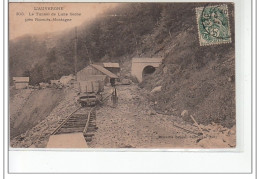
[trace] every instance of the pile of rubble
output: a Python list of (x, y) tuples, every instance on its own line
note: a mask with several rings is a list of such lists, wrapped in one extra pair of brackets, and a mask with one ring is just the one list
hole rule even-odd
[(213, 122), (214, 123), (212, 123), (208, 125), (204, 125), (200, 124), (199, 126), (202, 130), (203, 132), (204, 138), (199, 141), (198, 144), (200, 146), (204, 148), (230, 148), (236, 147), (236, 128), (235, 124), (231, 129), (226, 128), (219, 124), (217, 124)]
[(236, 127), (235, 125), (230, 129), (222, 126), (222, 125), (212, 122), (212, 123), (208, 125), (198, 124), (197, 122), (192, 115), (190, 115), (188, 111), (184, 110), (181, 114), (182, 120), (185, 121), (193, 122), (193, 126), (195, 126), (201, 135), (202, 135), (200, 139), (197, 140), (198, 145), (203, 148), (231, 148), (236, 146)]

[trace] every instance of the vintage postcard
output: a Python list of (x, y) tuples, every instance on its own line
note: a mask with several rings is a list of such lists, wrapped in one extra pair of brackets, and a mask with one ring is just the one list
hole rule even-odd
[(9, 3), (9, 120), (9, 143), (11, 148), (60, 148), (64, 149), (73, 148), (107, 148), (164, 149), (222, 149), (236, 148), (236, 135), (235, 40), (234, 3), (175, 3), (171, 2), (163, 3), (63, 3), (14, 3)]

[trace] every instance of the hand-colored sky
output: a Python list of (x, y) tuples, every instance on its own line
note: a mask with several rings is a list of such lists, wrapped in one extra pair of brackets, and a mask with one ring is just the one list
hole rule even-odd
[[(9, 3), (9, 38), (12, 39), (27, 34), (38, 34), (55, 32), (60, 31), (78, 26), (87, 21), (95, 19), (99, 15), (109, 10), (114, 8), (120, 4), (117, 3)], [(81, 13), (81, 16), (73, 16), (61, 17), (64, 18), (70, 18), (73, 20), (69, 22), (60, 22), (56, 21), (52, 22), (34, 21), (25, 22), (25, 19), (30, 18), (53, 18), (53, 16), (29, 16), (29, 13), (35, 13), (38, 12), (43, 13), (50, 12), (54, 12), (57, 14), (58, 12), (67, 13)], [(34, 7), (62, 7), (65, 9), (62, 11), (55, 10), (55, 11), (34, 10)], [(17, 12), (22, 12), (25, 14), (22, 16), (17, 15)], [(55, 18), (62, 18), (56, 15)]]

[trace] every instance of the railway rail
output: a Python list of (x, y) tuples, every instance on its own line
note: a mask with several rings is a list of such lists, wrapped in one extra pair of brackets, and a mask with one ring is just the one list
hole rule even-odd
[(86, 142), (91, 142), (94, 135), (94, 132), (98, 129), (96, 125), (96, 114), (95, 107), (79, 107), (69, 115), (66, 119), (62, 120), (59, 122), (59, 126), (53, 131), (51, 135), (67, 134), (72, 133), (77, 133), (82, 132)]

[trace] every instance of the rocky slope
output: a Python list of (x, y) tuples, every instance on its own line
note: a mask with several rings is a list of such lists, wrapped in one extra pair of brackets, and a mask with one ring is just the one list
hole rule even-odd
[(20, 90), (10, 98), (10, 135), (11, 139), (14, 137), (23, 133), (27, 130), (30, 129), (46, 118), (57, 105), (63, 100), (64, 96), (63, 92), (61, 90), (51, 89), (44, 89), (40, 90), (30, 89), (24, 89)]
[[(28, 124), (29, 121), (23, 121), (23, 125), (18, 126), (24, 132), (11, 139), (10, 142), (11, 147), (17, 148), (25, 148), (29, 147), (44, 148), (47, 144), (50, 135), (55, 129), (58, 125), (58, 122), (65, 118), (73, 111), (78, 107), (76, 102), (76, 98), (77, 94), (72, 88), (67, 88), (63, 91), (59, 90), (52, 93), (57, 95), (58, 92), (62, 97), (59, 101), (55, 106), (51, 106), (51, 109), (43, 116), (38, 116), (32, 119), (36, 121), (34, 121), (33, 125)], [(50, 107), (50, 103), (49, 98), (55, 97), (52, 95), (42, 100), (41, 101), (44, 105), (39, 108), (39, 111)], [(38, 115), (27, 109), (27, 113), (31, 112), (31, 115)], [(46, 89), (44, 91), (49, 92), (50, 89)], [(11, 132), (15, 130), (12, 127)], [(30, 103), (33, 105), (34, 103)], [(51, 99), (54, 100), (56, 99)]]
[[(235, 124), (235, 52), (233, 4), (229, 4), (229, 20), (230, 22), (232, 43), (207, 46), (200, 46), (199, 43), (195, 12), (196, 4), (190, 4), (184, 9), (180, 4), (180, 11), (173, 12), (178, 16), (185, 14), (185, 18), (175, 18), (179, 26), (172, 30), (171, 34), (161, 42), (161, 48), (151, 48), (154, 49), (148, 53), (153, 56), (159, 55), (164, 56), (163, 64), (156, 70), (154, 74), (145, 79), (140, 86), (150, 90), (157, 86), (162, 86), (162, 91), (152, 95), (148, 98), (157, 105), (153, 107), (158, 111), (165, 113), (175, 113), (180, 115), (183, 110), (188, 110), (201, 124), (207, 124), (214, 122), (230, 128)], [(157, 38), (152, 36), (149, 40)]]

